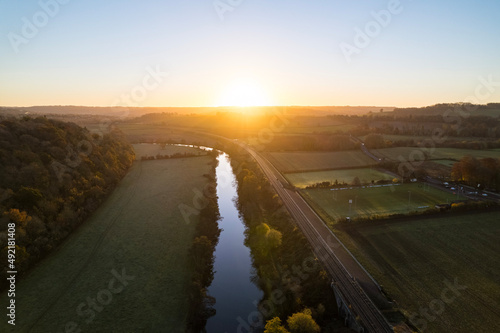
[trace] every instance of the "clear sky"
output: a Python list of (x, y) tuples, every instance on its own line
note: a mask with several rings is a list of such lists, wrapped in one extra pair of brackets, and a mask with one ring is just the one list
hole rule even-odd
[[(496, 0), (399, 0), (372, 0), (152, 0), (134, 1), (112, 0), (58, 0), (26, 1), (16, 0), (0, 0), (0, 106), (63, 105), (213, 106), (233, 104), (302, 105), (348, 105), (421, 106), (444, 102), (462, 102), (475, 93), (481, 77), (495, 81), (478, 101), (482, 103), (500, 102), (500, 75), (500, 1)], [(372, 13), (383, 11), (377, 23)], [(153, 71), (169, 72), (165, 74), (150, 75)]]

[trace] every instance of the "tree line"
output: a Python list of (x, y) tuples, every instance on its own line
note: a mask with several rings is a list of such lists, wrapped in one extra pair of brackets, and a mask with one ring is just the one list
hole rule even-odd
[[(376, 149), (396, 147), (418, 147), (425, 145), (426, 141), (432, 136), (413, 137), (393, 139), (388, 139), (379, 133), (370, 133), (364, 138), (364, 142), (367, 148), (372, 149)], [(452, 139), (448, 138), (442, 142), (432, 142), (436, 148), (450, 148), (465, 149), (480, 150), (500, 148), (500, 140), (494, 141), (482, 139), (470, 140), (472, 139), (462, 140), (456, 138)]]
[(424, 136), (428, 136), (433, 135), (436, 130), (441, 131), (444, 136), (453, 138), (468, 137), (495, 139), (500, 138), (500, 120), (498, 117), (482, 115), (475, 116), (473, 115), (461, 117), (458, 115), (445, 111), (441, 114), (437, 115), (400, 115), (368, 116), (350, 117), (346, 121), (353, 125), (357, 126), (351, 130), (352, 135), (360, 136), (375, 133), (393, 135)]
[[(313, 253), (309, 244), (302, 232), (292, 220), (283, 204), (256, 162), (244, 151), (232, 145), (223, 148), (231, 157), (231, 163), (237, 179), (238, 199), (238, 207), (247, 228), (246, 233), (245, 244), (250, 248), (253, 264), (256, 270), (255, 282), (264, 293), (263, 299), (259, 303), (259, 309), (265, 320), (270, 320), (277, 317), (284, 320), (297, 314), (301, 318), (305, 316), (313, 322), (323, 327), (331, 323), (333, 315), (337, 312), (334, 294), (329, 285), (330, 279)], [(290, 327), (294, 327), (295, 318)]]
[(215, 169), (217, 162), (216, 158), (217, 154), (213, 151), (208, 154), (213, 157), (213, 167), (210, 174), (205, 175), (209, 182), (204, 191), (204, 203), (203, 207), (199, 212), (199, 220), (196, 225), (192, 244), (189, 253), (190, 266), (193, 267), (193, 277), (190, 285), (189, 294), (189, 308), (187, 316), (187, 332), (202, 332), (206, 325), (208, 319), (216, 313), (213, 307), (215, 303), (215, 299), (208, 294), (208, 289), (211, 284), (214, 277), (214, 252), (220, 236), (221, 230), (218, 225), (218, 221), (220, 217), (217, 199), (216, 188)]
[(201, 155), (201, 153), (196, 153), (184, 152), (182, 153), (178, 152), (173, 154), (167, 155), (169, 154), (161, 155), (163, 154), (151, 155), (141, 156), (141, 160), (143, 161), (148, 160), (172, 159), (178, 158), (197, 157)]
[[(26, 117), (21, 119), (0, 117), (0, 251), (5, 255), (7, 243), (7, 224), (12, 222), (16, 223), (16, 262), (19, 273), (22, 274), (58, 245), (96, 209), (124, 176), (136, 157), (133, 150), (120, 131), (115, 130), (103, 135), (93, 134), (73, 123), (62, 122), (41, 117), (34, 118)], [(2, 270), (6, 271), (5, 261), (2, 261)], [(5, 287), (5, 281), (2, 281), (0, 287)]]
[(459, 181), (480, 189), (491, 189), (496, 191), (500, 191), (500, 158), (487, 158), (479, 159), (469, 156), (465, 156), (460, 161), (453, 164), (451, 174), (452, 179)]

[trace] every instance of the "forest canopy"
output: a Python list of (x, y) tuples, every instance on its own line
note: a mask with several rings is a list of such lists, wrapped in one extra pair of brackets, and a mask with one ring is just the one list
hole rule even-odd
[[(25, 117), (21, 119), (13, 118), (0, 118), (0, 251), (3, 257), (7, 250), (7, 225), (14, 222), (16, 226), (16, 266), (20, 272), (24, 271), (35, 263), (57, 245), (96, 209), (126, 173), (135, 158), (134, 150), (119, 131), (113, 130), (103, 135), (93, 134), (73, 123), (67, 123), (40, 117), (35, 118)], [(1, 269), (6, 272), (6, 262)]]

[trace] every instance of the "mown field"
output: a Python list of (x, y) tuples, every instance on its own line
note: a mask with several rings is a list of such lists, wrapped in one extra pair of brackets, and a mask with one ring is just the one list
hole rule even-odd
[(351, 211), (351, 217), (367, 216), (375, 214), (386, 215), (384, 214), (407, 213), (413, 211), (425, 210), (424, 206), (432, 208), (437, 204), (447, 203), (457, 199), (457, 195), (447, 192), (419, 183), (401, 184), (386, 186), (345, 189), (346, 190), (318, 189), (306, 189), (301, 192), (310, 204), (322, 215), (328, 217), (328, 220), (332, 221), (349, 216), (349, 200), (352, 200)]
[[(202, 190), (208, 180), (203, 175), (211, 169), (209, 156), (191, 158), (135, 162), (132, 168), (113, 193), (88, 221), (76, 230), (54, 253), (44, 260), (22, 280), (18, 282), (16, 293), (17, 317), (15, 332), (66, 332), (65, 328), (75, 324), (84, 332), (184, 332), (188, 305), (187, 289), (191, 279), (191, 268), (187, 266), (188, 250), (191, 246), (196, 217), (191, 215), (191, 223), (186, 223), (178, 207), (182, 204), (193, 206), (194, 189)], [(10, 332), (11, 328), (3, 319), (0, 324), (0, 332)], [(3, 292), (1, 306), (5, 309), (6, 296)]]
[(386, 173), (384, 173), (375, 169), (367, 168), (356, 168), (354, 169), (343, 169), (339, 170), (317, 171), (313, 172), (291, 173), (285, 174), (285, 176), (292, 185), (301, 188), (318, 183), (326, 181), (333, 183), (337, 180), (340, 183), (344, 182), (350, 184), (352, 183), (355, 177), (358, 177), (363, 184), (367, 183), (371, 183), (372, 180), (376, 181), (381, 180), (392, 180), (394, 177)]
[[(484, 150), (472, 150), (468, 149), (446, 148), (435, 148), (433, 152), (429, 155), (429, 159), (437, 160), (448, 159), (460, 160), (463, 157), (469, 155), (478, 158), (485, 158), (489, 157), (496, 158), (500, 158), (500, 149)], [(408, 161), (413, 151), (431, 152), (430, 149), (411, 147), (396, 147), (394, 148), (388, 148), (371, 150), (373, 154), (392, 160), (399, 161), (399, 156), (401, 156)], [(417, 160), (422, 155), (418, 154), (413, 155)]]
[[(459, 333), (482, 332), (500, 332), (500, 283), (499, 279), (500, 273), (500, 226), (498, 222), (499, 212), (486, 212), (450, 217), (446, 216), (399, 222), (389, 222), (360, 226), (346, 232), (348, 239), (343, 239), (362, 263), (411, 319), (415, 326), (425, 332), (455, 332)], [(467, 287), (453, 292), (447, 285), (456, 285)]]
[(375, 161), (367, 156), (362, 151), (354, 151), (328, 152), (277, 152), (265, 153), (266, 158), (279, 170), (282, 172), (297, 172), (334, 169), (363, 167), (367, 166), (374, 165)]

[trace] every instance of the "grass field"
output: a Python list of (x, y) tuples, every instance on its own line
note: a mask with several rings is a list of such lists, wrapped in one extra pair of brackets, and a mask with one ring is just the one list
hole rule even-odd
[(349, 216), (349, 200), (352, 200), (351, 211), (351, 217), (362, 216), (368, 216), (374, 214), (384, 214), (407, 213), (413, 211), (423, 210), (424, 205), (432, 208), (437, 204), (447, 203), (457, 199), (456, 195), (417, 183), (411, 184), (402, 184), (387, 186), (346, 189), (347, 190), (314, 189), (301, 190), (308, 201), (321, 213), (327, 214), (331, 220), (335, 220)]
[[(212, 147), (214, 140), (209, 137), (172, 128), (167, 125), (159, 124), (147, 124), (125, 123), (118, 123), (117, 125), (120, 130), (122, 130), (130, 141), (135, 143), (140, 142), (158, 142), (168, 140), (172, 142), (181, 143), (187, 142), (192, 143), (201, 143)], [(195, 124), (191, 124), (193, 130), (196, 130)], [(187, 117), (185, 118), (188, 120), (191, 118)]]
[(452, 160), (434, 160), (432, 161), (441, 165), (448, 166), (446, 167), (451, 167), (458, 161)]
[[(423, 141), (429, 138), (430, 137), (425, 136), (409, 135), (398, 135), (382, 134), (383, 138), (386, 140), (392, 141), (405, 140), (414, 140), (418, 142), (419, 141)], [(360, 136), (359, 138), (364, 141), (366, 137), (366, 135), (364, 136)]]
[(271, 163), (273, 163), (276, 168), (282, 172), (297, 172), (334, 169), (363, 167), (375, 164), (375, 161), (371, 159), (362, 152), (357, 150), (355, 151), (329, 152), (274, 152), (265, 154)]
[[(498, 264), (500, 260), (500, 226), (498, 222), (499, 212), (486, 212), (450, 217), (418, 219), (402, 222), (387, 222), (382, 224), (361, 226), (346, 233), (351, 241), (345, 241), (362, 263), (383, 286), (388, 293), (409, 316), (417, 312), (412, 322), (424, 332), (453, 332), (462, 333), (479, 332), (500, 332), (500, 268)], [(459, 286), (466, 286), (465, 290), (460, 290), (455, 294), (447, 289), (447, 282), (455, 285), (455, 278)], [(422, 309), (428, 309), (428, 315), (421, 313)]]
[[(193, 207), (193, 189), (202, 190), (207, 181), (202, 175), (210, 171), (210, 157), (192, 158), (136, 162), (114, 192), (97, 211), (56, 250), (17, 284), (16, 296), (17, 312), (16, 332), (64, 332), (67, 324), (74, 321), (83, 332), (184, 332), (188, 300), (187, 289), (191, 279), (191, 268), (187, 266), (188, 250), (191, 244), (197, 216), (191, 216), (191, 223), (186, 223), (178, 207), (182, 203)], [(113, 269), (118, 276), (125, 274), (134, 278), (123, 283), (116, 279)], [(5, 319), (0, 322), (0, 332), (10, 332)], [(7, 296), (3, 292), (1, 305), (5, 309)], [(98, 302), (94, 311), (87, 302)]]
[[(484, 150), (456, 149), (457, 148), (435, 148), (434, 152), (429, 155), (429, 159), (437, 160), (446, 159), (450, 159), (459, 160), (463, 157), (469, 155), (478, 158), (488, 158), (486, 157), (500, 158), (500, 149)], [(388, 148), (372, 150), (372, 153), (391, 160), (399, 161), (399, 155), (408, 160), (413, 151), (418, 151), (427, 152), (427, 149), (423, 148), (409, 147), (397, 147), (395, 148)], [(415, 159), (418, 159), (420, 155), (415, 155)]]
[(136, 160), (140, 160), (142, 156), (156, 156), (157, 154), (166, 155), (171, 155), (177, 153), (188, 153), (200, 155), (206, 155), (206, 153), (196, 148), (170, 145), (166, 145), (164, 149), (161, 148), (161, 145), (157, 144), (147, 144), (134, 144), (133, 146), (136, 153)]
[[(398, 135), (386, 134), (382, 134), (383, 138), (386, 140), (392, 141), (407, 140), (414, 140), (417, 142), (421, 142), (425, 141), (429, 139), (429, 136), (409, 135)], [(480, 141), (488, 142), (488, 139), (475, 137), (458, 137), (456, 138), (447, 138), (447, 140), (452, 141), (468, 142), (473, 141), (475, 142)], [(366, 137), (367, 136), (360, 136), (359, 138), (364, 141)]]
[(346, 124), (338, 123), (340, 124), (332, 125), (312, 126), (298, 127), (294, 127), (290, 126), (285, 128), (282, 133), (298, 134), (317, 133), (328, 133), (343, 132), (348, 131), (356, 127), (357, 125), (350, 124)]
[(376, 181), (379, 180), (390, 180), (394, 178), (393, 176), (387, 174), (374, 169), (366, 168), (357, 168), (355, 169), (331, 170), (327, 171), (306, 172), (298, 173), (289, 173), (285, 175), (291, 184), (297, 187), (303, 188), (309, 185), (326, 181), (335, 182), (336, 179), (339, 182), (344, 182), (350, 184), (352, 183), (354, 178), (358, 177), (362, 183), (371, 183), (372, 180)]

